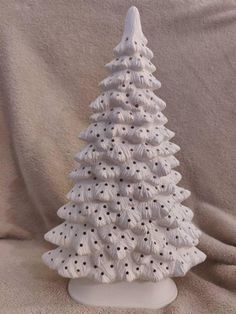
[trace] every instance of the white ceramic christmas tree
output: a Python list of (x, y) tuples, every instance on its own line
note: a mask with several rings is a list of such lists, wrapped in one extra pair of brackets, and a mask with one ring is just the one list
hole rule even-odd
[[(146, 46), (147, 40), (143, 34), (138, 11), (135, 7), (131, 7), (127, 15), (122, 40), (114, 50), (116, 58), (106, 65), (111, 74), (100, 84), (103, 92), (91, 105), (93, 112), (91, 117), (92, 123), (79, 137), (89, 144), (75, 156), (80, 166), (70, 174), (75, 183), (73, 189), (67, 195), (69, 202), (58, 210), (58, 216), (66, 221), (45, 234), (45, 239), (59, 247), (44, 254), (42, 259), (51, 269), (56, 269), (61, 276), (72, 278), (86, 278), (94, 282), (95, 293), (111, 291), (111, 287), (125, 291), (126, 297), (130, 289), (126, 290), (124, 284), (133, 281), (137, 291), (137, 283), (143, 283), (144, 293), (156, 282), (159, 290), (160, 302), (165, 303), (161, 294), (161, 290), (168, 294), (172, 288), (172, 295), (166, 303), (170, 302), (177, 294), (172, 282), (164, 288), (164, 278), (185, 275), (190, 268), (205, 260), (206, 255), (196, 248), (200, 232), (192, 223), (193, 214), (191, 210), (181, 204), (191, 193), (177, 185), (182, 175), (173, 169), (180, 164), (174, 155), (180, 148), (170, 141), (175, 134), (165, 127), (167, 119), (162, 113), (166, 103), (154, 94), (153, 90), (160, 88), (161, 84), (152, 74), (156, 67), (149, 61), (153, 56), (152, 51)], [(80, 289), (73, 280), (74, 289)], [(121, 282), (121, 286), (114, 285), (113, 282)], [(88, 282), (80, 281), (80, 287)], [(134, 306), (132, 304), (125, 302), (125, 306)], [(121, 301), (114, 305), (122, 306)], [(138, 299), (134, 305), (139, 306)], [(100, 286), (95, 283), (106, 283)], [(150, 308), (152, 302), (148, 300)], [(105, 305), (103, 301), (98, 305)]]

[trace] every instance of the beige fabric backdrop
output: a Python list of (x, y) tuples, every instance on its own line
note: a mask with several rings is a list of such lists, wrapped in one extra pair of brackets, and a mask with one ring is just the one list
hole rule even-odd
[(177, 157), (181, 163), (179, 170), (184, 176), (181, 185), (193, 191), (188, 203), (195, 211), (195, 220), (204, 232), (200, 246), (208, 256), (208, 260), (186, 276), (176, 280), (179, 290), (179, 297), (172, 305), (161, 311), (147, 311), (148, 313), (179, 313), (183, 314), (214, 313), (236, 313), (236, 221), (235, 217), (236, 185), (236, 2), (229, 0), (196, 1), (192, 0), (99, 1), (65, 0), (50, 1), (46, 0), (0, 0), (0, 102), (1, 112), (0, 135), (1, 139), (0, 212), (0, 248), (1, 252), (0, 269), (0, 295), (1, 313), (142, 313), (146, 311), (99, 309), (77, 305), (67, 296), (66, 289), (67, 280), (59, 277), (43, 265), (40, 259), (41, 253), (46, 250), (46, 244), (42, 240), (43, 234), (50, 228), (60, 222), (55, 213), (65, 200), (65, 195), (71, 186), (67, 175), (74, 165), (73, 157), (83, 144), (77, 138), (77, 134), (88, 124), (89, 112), (88, 105), (99, 93), (97, 85), (107, 75), (103, 65), (112, 59), (112, 50), (121, 38), (124, 17), (130, 5), (136, 5), (140, 11), (144, 32), (155, 55), (153, 62), (157, 67), (156, 75), (162, 83), (162, 89), (158, 93), (167, 103), (165, 114), (169, 119), (167, 127), (176, 132), (175, 142), (182, 148)]

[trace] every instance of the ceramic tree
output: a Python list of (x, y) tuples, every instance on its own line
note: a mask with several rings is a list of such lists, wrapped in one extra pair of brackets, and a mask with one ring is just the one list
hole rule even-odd
[(182, 176), (174, 169), (180, 164), (174, 155), (179, 151), (179, 147), (170, 141), (175, 134), (165, 127), (167, 119), (162, 112), (166, 105), (153, 91), (160, 88), (161, 84), (153, 75), (155, 67), (151, 62), (154, 53), (147, 47), (147, 40), (143, 34), (138, 11), (130, 10), (126, 19), (124, 32), (121, 41), (114, 50), (115, 58), (105, 66), (109, 71), (109, 76), (100, 83), (102, 93), (90, 106), (93, 112), (91, 116), (92, 123), (79, 136), (88, 144), (75, 156), (78, 166), (70, 175), (75, 184), (67, 196), (69, 201), (58, 210), (58, 216), (65, 221), (47, 233), (44, 238), (59, 247), (44, 254), (42, 259), (51, 268), (57, 270), (61, 276), (72, 278), (87, 277), (97, 282), (130, 281), (138, 279), (148, 281), (159, 281), (166, 277), (183, 276), (193, 266), (204, 261), (206, 255), (196, 247), (200, 234), (199, 229), (192, 224), (193, 212), (189, 208), (181, 204), (190, 194), (189, 190), (177, 186)]

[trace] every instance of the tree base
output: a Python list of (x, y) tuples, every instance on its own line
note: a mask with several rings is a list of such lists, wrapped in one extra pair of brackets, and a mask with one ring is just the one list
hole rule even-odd
[(82, 279), (72, 279), (69, 281), (68, 288), (69, 295), (77, 302), (82, 304), (94, 306), (126, 308), (136, 308), (159, 309), (171, 303), (177, 297), (177, 288), (173, 280), (169, 278), (167, 278), (159, 282), (136, 281), (130, 282), (101, 283), (97, 283), (84, 278)]

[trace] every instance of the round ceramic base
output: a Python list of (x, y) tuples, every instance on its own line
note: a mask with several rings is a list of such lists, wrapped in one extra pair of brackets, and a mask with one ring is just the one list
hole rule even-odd
[(68, 287), (68, 291), (70, 295), (76, 302), (87, 305), (106, 307), (133, 308), (137, 308), (158, 309), (163, 307), (174, 301), (177, 295), (177, 288), (173, 280), (169, 278), (167, 278), (159, 282), (136, 281), (130, 282), (101, 283), (97, 283), (86, 279), (70, 279)]

